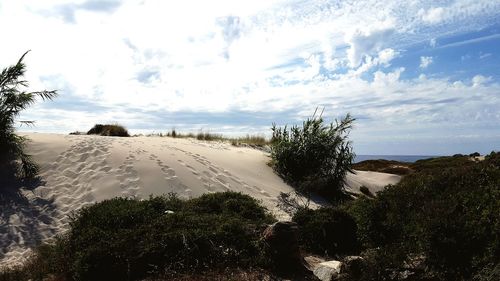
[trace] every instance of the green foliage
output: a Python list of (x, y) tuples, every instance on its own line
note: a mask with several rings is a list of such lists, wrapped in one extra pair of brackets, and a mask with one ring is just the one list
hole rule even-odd
[(314, 116), (304, 121), (302, 127), (294, 126), (289, 129), (285, 126), (284, 128), (272, 127), (273, 134), (271, 144), (271, 154), (273, 167), (278, 174), (288, 182), (305, 192), (317, 192), (328, 197), (335, 197), (343, 187), (346, 174), (351, 170), (352, 162), (355, 156), (351, 144), (347, 139), (354, 119), (349, 115), (339, 121), (326, 125), (323, 118)]
[(248, 196), (233, 192), (206, 194), (198, 198), (185, 201), (179, 199), (173, 194), (161, 197), (152, 197), (148, 200), (141, 201), (133, 199), (116, 198), (104, 201), (83, 209), (71, 219), (69, 233), (54, 244), (46, 246), (50, 251), (41, 252), (40, 257), (48, 262), (49, 269), (45, 272), (71, 280), (137, 280), (148, 276), (186, 274), (209, 269), (214, 270), (224, 270), (228, 268), (247, 268), (258, 265), (265, 260), (260, 243), (260, 234), (265, 227), (274, 220), (256, 200)]
[(410, 163), (401, 162), (392, 160), (379, 159), (377, 160), (367, 160), (354, 164), (353, 167), (355, 170), (366, 171), (372, 171), (385, 173), (389, 173), (401, 175), (406, 175), (414, 171), (410, 167)]
[[(23, 90), (28, 86), (28, 82), (22, 79), (26, 71), (26, 67), (23, 61), (27, 51), (18, 61), (15, 65), (3, 69), (0, 74), (0, 170), (3, 172), (8, 171), (9, 174), (15, 173), (22, 178), (31, 178), (37, 175), (38, 168), (29, 155), (24, 152), (25, 145), (27, 140), (26, 138), (15, 134), (15, 122), (20, 113), (36, 102), (37, 98), (44, 100), (49, 100), (53, 98), (57, 95), (56, 91), (43, 91), (27, 92)], [(23, 124), (31, 125), (35, 121), (19, 121)]]
[(347, 209), (356, 218), (360, 240), (366, 248), (397, 249), (406, 259), (392, 259), (400, 261), (400, 267), (412, 256), (423, 256), (428, 270), (437, 280), (458, 280), (467, 279), (487, 265), (497, 264), (500, 260), (500, 176), (499, 153), (488, 155), (484, 161), (476, 162), (468, 160), (468, 156), (441, 158), (425, 160), (415, 165), (416, 172), (407, 176), (395, 186), (390, 186), (378, 193), (376, 199), (361, 199), (350, 203)]
[(262, 147), (270, 143), (265, 139), (265, 137), (257, 135), (250, 135), (248, 134), (244, 137), (234, 138), (230, 139), (232, 145), (237, 146), (244, 144)]
[(461, 156), (447, 156), (425, 159), (419, 160), (409, 166), (417, 172), (429, 172), (440, 169), (447, 170), (447, 169), (465, 167), (472, 166), (476, 163), (468, 156), (459, 155)]
[(321, 254), (331, 257), (340, 254), (348, 254), (356, 252), (359, 247), (357, 239), (357, 228), (355, 220), (347, 213), (339, 209), (331, 208), (321, 208), (316, 210), (308, 209), (302, 209), (296, 212), (292, 220), (298, 224), (299, 228), (299, 234), (300, 244), (312, 253)]
[(130, 136), (127, 130), (123, 126), (116, 124), (105, 124), (107, 125), (100, 124), (96, 124), (86, 133), (89, 135), (113, 136), (125, 137), (129, 137)]
[(200, 131), (196, 136), (197, 141), (198, 140), (211, 141), (220, 140), (224, 140), (223, 136), (220, 134), (215, 134), (213, 133)]

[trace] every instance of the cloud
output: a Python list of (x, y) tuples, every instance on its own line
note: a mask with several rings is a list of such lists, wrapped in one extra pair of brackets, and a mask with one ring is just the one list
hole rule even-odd
[(435, 38), (431, 38), (429, 42), (429, 46), (434, 47), (432, 48), (436, 47), (437, 43), (436, 39)]
[(443, 19), (444, 11), (445, 11), (442, 7), (438, 7), (436, 8), (431, 8), (425, 11), (426, 10), (421, 9), (419, 12), (419, 17), (420, 15), (423, 21), (431, 24), (435, 24), (441, 22)]
[(117, 10), (121, 5), (120, 1), (108, 0), (87, 0), (80, 4), (69, 3), (56, 6), (52, 9), (45, 12), (47, 15), (58, 17), (62, 17), (65, 22), (71, 23), (75, 23), (76, 19), (75, 16), (78, 11), (86, 11), (104, 13), (111, 13)]
[(488, 82), (492, 81), (492, 78), (490, 77), (486, 77), (481, 75), (477, 75), (472, 78), (472, 86), (474, 87), (478, 87), (483, 85)]
[(480, 53), (479, 56), (480, 59), (482, 59), (492, 56), (492, 54), (490, 53)]
[(224, 58), (229, 59), (229, 49), (233, 41), (237, 40), (241, 36), (242, 30), (242, 25), (240, 17), (236, 16), (226, 16), (228, 17), (219, 18), (217, 21), (222, 28), (222, 33), (223, 37), (227, 44), (223, 51)]
[[(99, 119), (122, 122), (132, 130), (166, 126), (164, 120), (173, 120), (169, 127), (178, 123), (184, 128), (211, 127), (215, 130), (240, 131), (254, 127), (267, 131), (270, 122), (297, 122), (320, 105), (326, 106), (328, 112), (341, 115), (349, 111), (360, 117), (359, 129), (374, 133), (372, 139), (387, 126), (396, 128), (388, 137), (394, 137), (402, 131), (410, 133), (421, 130), (421, 119), (446, 129), (450, 121), (457, 117), (456, 131), (464, 130), (472, 124), (460, 119), (459, 108), (470, 110), (475, 127), (491, 124), (486, 119), (499, 120), (492, 105), (500, 105), (494, 94), (499, 92), (496, 77), (485, 68), (471, 74), (471, 69), (455, 69), (463, 72), (459, 78), (446, 67), (440, 74), (426, 72), (427, 76), (417, 77), (421, 72), (414, 69), (415, 57), (435, 58), (439, 49), (499, 39), (498, 35), (479, 31), (498, 24), (500, 2), (487, 0), (442, 2), (438, 8), (428, 1), (352, 1), (326, 2), (321, 0), (265, 1), (216, 0), (212, 1), (76, 1), (71, 4), (63, 0), (21, 0), (17, 1), (1, 1), (0, 27), (17, 22), (16, 27), (2, 31), (11, 44), (4, 44), (0, 53), (0, 66), (12, 64), (24, 50), (33, 49), (26, 59), (28, 66), (27, 78), (34, 89), (61, 89), (61, 102), (49, 103), (30, 112), (32, 119), (40, 120), (37, 130), (84, 129)], [(474, 38), (446, 44), (452, 38), (471, 38), (469, 34), (482, 34)], [(61, 116), (73, 121), (68, 125), (57, 121)], [(477, 50), (470, 50), (470, 58), (481, 56)], [(482, 63), (497, 59), (496, 52), (490, 51), (494, 54)], [(472, 78), (478, 74), (483, 75), (484, 79)]]
[(479, 43), (485, 41), (498, 39), (500, 38), (500, 34), (491, 34), (493, 35), (488, 35), (476, 38), (470, 39), (465, 40), (451, 43), (443, 45), (438, 47), (438, 49), (442, 49), (446, 48), (463, 46), (465, 45)]
[(429, 65), (433, 63), (433, 57), (427, 56), (421, 56), (420, 59), (420, 63), (419, 67), (422, 69), (424, 69), (428, 67)]
[(349, 62), (350, 67), (357, 67), (361, 62), (364, 56), (368, 55), (381, 50), (384, 44), (395, 31), (392, 23), (389, 21), (373, 26), (378, 26), (378, 28), (370, 30), (362, 30), (356, 29), (346, 36), (346, 43), (350, 46), (347, 52), (347, 58)]
[(389, 48), (383, 50), (378, 53), (378, 59), (379, 63), (386, 66), (390, 65), (390, 63), (399, 53), (393, 49)]

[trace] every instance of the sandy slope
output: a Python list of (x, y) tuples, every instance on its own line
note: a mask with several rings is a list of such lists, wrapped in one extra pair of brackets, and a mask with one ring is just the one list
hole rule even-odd
[[(191, 139), (181, 139), (150, 137), (118, 138), (114, 137), (80, 136), (36, 134), (28, 134), (32, 141), (27, 148), (41, 167), (42, 182), (21, 188), (19, 192), (3, 188), (11, 191), (0, 193), (0, 265), (7, 266), (19, 263), (26, 257), (32, 247), (49, 238), (67, 229), (68, 215), (88, 204), (117, 196), (137, 197), (141, 198), (173, 192), (184, 198), (199, 196), (204, 193), (230, 190), (243, 192), (261, 200), (264, 205), (280, 216), (284, 215), (276, 209), (276, 198), (280, 192), (289, 192), (293, 189), (283, 182), (266, 164), (269, 159), (264, 152), (248, 148), (234, 147), (226, 143), (210, 142), (202, 142)], [(394, 175), (369, 172), (359, 172), (355, 175), (349, 175), (347, 179), (348, 188), (355, 192), (359, 190), (359, 186), (365, 185), (375, 192), (387, 184), (399, 182), (399, 177)]]

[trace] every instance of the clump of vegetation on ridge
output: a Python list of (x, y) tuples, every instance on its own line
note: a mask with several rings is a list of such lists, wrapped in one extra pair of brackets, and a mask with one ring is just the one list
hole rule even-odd
[[(36, 102), (37, 98), (44, 100), (50, 100), (57, 96), (57, 92), (44, 90), (40, 91), (28, 92), (24, 90), (28, 86), (28, 82), (23, 79), (26, 69), (26, 65), (22, 62), (28, 52), (25, 52), (15, 65), (3, 69), (0, 74), (0, 172), (9, 174), (0, 176), (2, 178), (9, 177), (15, 174), (21, 178), (32, 178), (36, 176), (38, 172), (38, 167), (31, 158), (25, 151), (25, 145), (28, 139), (25, 137), (20, 136), (15, 133), (15, 122), (20, 113)], [(35, 121), (19, 121), (23, 124), (31, 125)]]
[(271, 142), (271, 149), (272, 167), (282, 178), (300, 191), (305, 193), (316, 192), (330, 199), (338, 197), (343, 190), (346, 174), (352, 171), (351, 167), (355, 156), (348, 136), (354, 120), (349, 114), (339, 121), (325, 125), (323, 118), (315, 115), (303, 122), (302, 126), (283, 127), (272, 126), (273, 135)]
[(120, 125), (116, 124), (96, 124), (86, 133), (89, 135), (111, 136), (128, 137), (130, 136), (127, 130), (127, 129)]

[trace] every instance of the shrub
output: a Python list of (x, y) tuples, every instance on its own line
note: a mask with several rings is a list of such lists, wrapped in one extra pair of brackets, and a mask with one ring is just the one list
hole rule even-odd
[(89, 135), (95, 134), (93, 135), (110, 136), (128, 137), (130, 136), (127, 130), (123, 126), (116, 124), (111, 125), (109, 124), (104, 125), (102, 124), (96, 124), (86, 133)]
[(369, 188), (365, 186), (362, 186), (359, 188), (361, 193), (369, 197), (374, 197), (373, 193), (369, 190)]
[[(0, 74), (0, 171), (8, 175), (0, 175), (2, 180), (15, 174), (22, 178), (32, 178), (36, 176), (38, 168), (29, 155), (24, 152), (25, 145), (27, 138), (15, 134), (15, 130), (14, 126), (16, 119), (22, 111), (35, 103), (37, 98), (44, 100), (50, 100), (57, 95), (56, 91), (44, 91), (27, 92), (22, 89), (28, 86), (28, 82), (23, 79), (26, 69), (23, 60), (27, 53), (27, 51), (18, 61), (15, 65), (3, 69)], [(32, 121), (19, 121), (29, 125), (35, 123)]]
[(298, 224), (299, 228), (299, 239), (301, 244), (307, 250), (317, 254), (324, 254), (331, 257), (340, 254), (349, 254), (358, 251), (357, 230), (356, 223), (352, 217), (347, 213), (339, 209), (331, 208), (321, 208), (316, 210), (308, 209), (302, 209), (295, 213), (292, 220)]
[(256, 200), (246, 195), (231, 192), (204, 195), (198, 198), (185, 201), (180, 200), (174, 195), (155, 197), (142, 201), (131, 199), (117, 198), (104, 201), (83, 209), (71, 219), (69, 233), (52, 246), (53, 252), (43, 254), (52, 261), (49, 273), (57, 274), (71, 280), (135, 280), (153, 275), (170, 275), (197, 272), (209, 269), (214, 270), (239, 267), (246, 268), (258, 265), (264, 260), (259, 242), (261, 231), (274, 220)]
[[(468, 156), (441, 158), (418, 163), (417, 172), (403, 178), (401, 182), (378, 193), (375, 199), (362, 199), (349, 203), (346, 207), (349, 213), (356, 219), (360, 240), (366, 248), (396, 248), (405, 253), (406, 257), (417, 256), (425, 256), (425, 264), (436, 280), (457, 280), (468, 279), (480, 270), (491, 264), (498, 264), (500, 260), (500, 238), (498, 231), (500, 223), (500, 168), (497, 153), (488, 156), (483, 162), (465, 161)], [(446, 161), (450, 162), (447, 168)]]
[(288, 182), (305, 192), (314, 191), (329, 197), (335, 197), (343, 188), (346, 174), (351, 171), (352, 162), (355, 156), (352, 149), (351, 143), (347, 140), (348, 134), (354, 120), (348, 115), (338, 122), (325, 125), (323, 119), (315, 116), (304, 121), (302, 127), (294, 126), (289, 129), (286, 126), (282, 128), (272, 127), (273, 134), (271, 142), (271, 155), (274, 170)]

